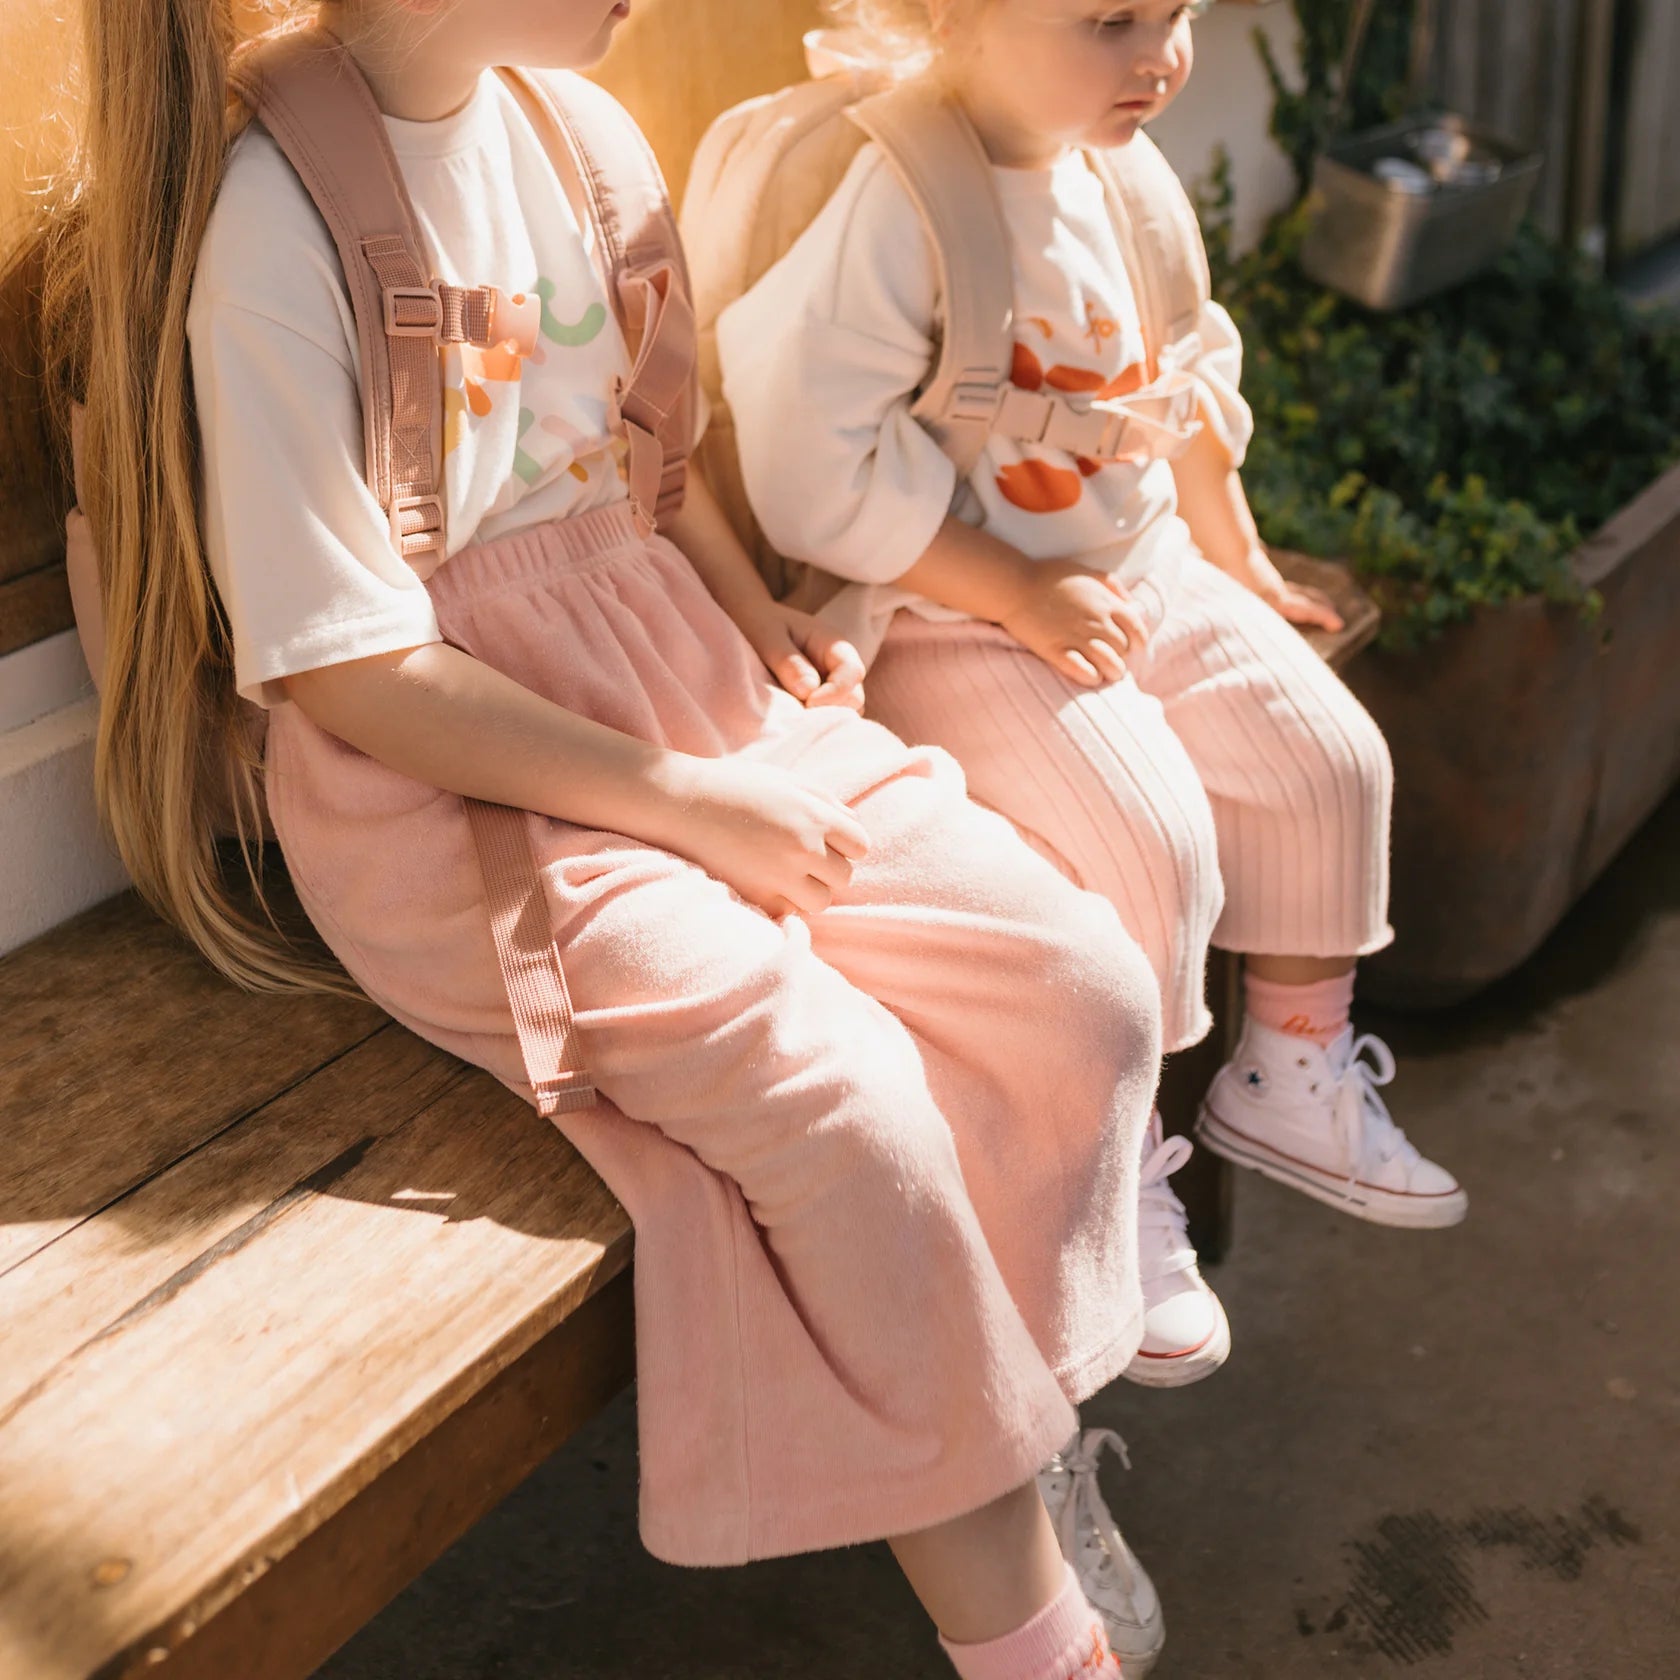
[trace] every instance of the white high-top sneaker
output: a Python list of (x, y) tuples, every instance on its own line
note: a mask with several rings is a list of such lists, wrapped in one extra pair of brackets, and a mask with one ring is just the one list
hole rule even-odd
[(1197, 1253), (1188, 1238), (1184, 1206), (1167, 1181), (1188, 1159), (1194, 1148), (1187, 1137), (1166, 1138), (1159, 1110), (1150, 1121), (1140, 1179), (1139, 1216), (1140, 1273), (1144, 1303), (1144, 1335), (1138, 1351), (1123, 1374), (1134, 1383), (1155, 1389), (1183, 1386), (1208, 1376), (1227, 1360), (1231, 1345), (1230, 1327), (1220, 1301), (1198, 1272)]
[(1468, 1197), (1449, 1172), (1422, 1156), (1392, 1119), (1377, 1089), (1394, 1079), (1395, 1061), (1386, 1044), (1372, 1035), (1355, 1036), (1350, 1026), (1327, 1051), (1311, 1040), (1278, 1032), (1248, 1020), (1234, 1058), (1214, 1077), (1195, 1128), (1200, 1142), (1213, 1152), (1365, 1220), (1389, 1226), (1429, 1228), (1457, 1225), (1467, 1214)]
[(1113, 1650), (1127, 1680), (1143, 1680), (1158, 1659), (1165, 1642), (1164, 1618), (1155, 1588), (1121, 1534), (1098, 1486), (1097, 1465), (1103, 1447), (1112, 1447), (1129, 1470), (1130, 1466), (1123, 1439), (1113, 1430), (1095, 1428), (1078, 1433), (1039, 1473), (1037, 1481), (1066, 1559), (1071, 1564), (1090, 1603), (1102, 1617)]

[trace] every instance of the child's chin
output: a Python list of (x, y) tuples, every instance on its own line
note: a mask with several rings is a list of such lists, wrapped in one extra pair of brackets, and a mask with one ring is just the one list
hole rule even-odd
[(1134, 111), (1110, 111), (1091, 132), (1086, 143), (1101, 148), (1117, 148), (1128, 144), (1140, 131), (1146, 122), (1154, 113), (1151, 108)]

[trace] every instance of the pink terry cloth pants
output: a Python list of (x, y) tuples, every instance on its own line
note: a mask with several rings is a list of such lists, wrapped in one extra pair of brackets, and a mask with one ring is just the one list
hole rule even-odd
[(905, 739), (944, 748), (963, 766), (972, 798), (1000, 813), (1078, 883), (1107, 897), (1150, 958), (1162, 991), (1165, 1047), (1174, 1051), (1199, 1041), (1210, 1027), (1203, 984), (1209, 944), (1244, 953), (1323, 956), (1364, 955), (1386, 946), (1392, 765), (1382, 733), (1346, 687), (1281, 616), (1196, 553), (1157, 581), (1148, 577), (1133, 590), (1155, 630), (1118, 683), (1087, 690), (1064, 678), (996, 626), (977, 622), (942, 623), (899, 612), (866, 684), (869, 713)]
[[(635, 1223), (643, 1538), (656, 1555), (687, 1564), (720, 1564), (889, 1536), (944, 1521), (1024, 1483), (1076, 1426), (1073, 1405), (1127, 1365), (1141, 1336), (1135, 1217), (1139, 1156), (1159, 1055), (1159, 992), (1147, 961), (1104, 899), (1079, 891), (996, 816), (968, 802), (956, 763), (842, 710), (807, 711), (774, 686), (686, 561), (663, 539), (642, 540), (622, 505), (510, 536), (453, 558), (430, 583), (446, 638), (564, 707), (695, 755), (741, 754), (810, 779), (851, 804), (872, 843), (843, 900), (813, 919), (772, 920), (693, 864), (630, 838), (528, 817), (587, 1059), (606, 1101), (557, 1121), (627, 1207)], [(271, 719), (267, 787), (276, 829), (301, 897), (324, 938), (369, 995), (416, 1031), (529, 1094), (495, 957), (479, 868), (461, 800), (384, 768), (282, 706)]]

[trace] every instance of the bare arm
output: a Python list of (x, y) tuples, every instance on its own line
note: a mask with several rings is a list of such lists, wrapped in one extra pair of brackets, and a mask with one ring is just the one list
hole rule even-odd
[(314, 723), (377, 760), (417, 780), (464, 796), (523, 808), (584, 826), (626, 833), (669, 848), (680, 832), (683, 805), (693, 797), (696, 760), (615, 731), (552, 703), (460, 650), (438, 644), (331, 665), (285, 679), (286, 693)]
[(858, 652), (819, 619), (775, 601), (699, 470), (691, 463), (683, 509), (663, 521), (662, 530), (690, 561), (712, 595), (744, 635), (777, 681), (808, 706), (836, 704), (862, 708), (864, 665)]
[(900, 585), (944, 606), (998, 624), (1062, 675), (1081, 686), (1094, 687), (1123, 678), (1125, 652), (1147, 640), (1147, 626), (1122, 586), (1111, 577), (1067, 561), (1034, 561), (1009, 544), (952, 516), (948, 516), (929, 548), (899, 581)]
[(849, 879), (853, 860), (867, 852), (867, 835), (853, 814), (833, 796), (773, 767), (732, 758), (702, 758), (655, 746), (555, 705), (457, 648), (429, 645), (321, 668), (286, 679), (286, 692), (312, 722), (377, 760), (419, 781), (471, 798), (522, 808), (591, 828), (626, 834), (689, 859), (773, 914), (820, 912)]
[(1173, 461), (1180, 513), (1200, 551), (1207, 559), (1262, 598), (1292, 622), (1339, 630), (1343, 623), (1328, 595), (1315, 588), (1303, 588), (1285, 580), (1267, 555), (1239, 475), (1213, 426), (1206, 424), (1188, 449)]

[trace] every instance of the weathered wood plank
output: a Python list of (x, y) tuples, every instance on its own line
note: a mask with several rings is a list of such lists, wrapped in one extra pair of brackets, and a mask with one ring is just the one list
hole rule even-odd
[(74, 621), (67, 575), (63, 564), (55, 564), (0, 582), (0, 657), (72, 627)]
[(1360, 650), (1374, 639), (1380, 628), (1380, 609), (1358, 584), (1345, 565), (1319, 560), (1288, 550), (1271, 550), (1271, 557), (1285, 577), (1298, 584), (1320, 588), (1330, 596), (1345, 623), (1342, 631), (1330, 632), (1315, 627), (1302, 630), (1307, 641), (1334, 670), (1342, 670)]
[(190, 1637), (181, 1623), (165, 1629), (156, 1648), (176, 1653), (159, 1667), (126, 1665), (111, 1673), (138, 1672), (170, 1680), (302, 1680), (628, 1383), (635, 1372), (631, 1274), (622, 1272), (342, 1510)]
[(272, 1218), (288, 1197), (306, 1192), (313, 1178), (407, 1121), (464, 1076), (461, 1065), (392, 1023), (285, 1093), (0, 1276), (0, 1325), (4, 1325), (5, 1358), (0, 1363), (0, 1425), (32, 1388), (105, 1335), (138, 1306), (182, 1285), (222, 1245), (248, 1240), (255, 1223)]
[(276, 998), (250, 996), (231, 988), (130, 894), (109, 901), (0, 962), (0, 1140), (0, 1274), (377, 1030), (384, 1018), (370, 1005), (330, 997)]
[(340, 1163), (170, 1288), (159, 1291), (34, 1388), (0, 1428), (0, 1669), (2, 1680), (78, 1680), (140, 1666), (151, 1648), (224, 1609), (260, 1573), (318, 1529), (629, 1263), (630, 1235), (626, 1214), (556, 1132), (510, 1094), (478, 1074), (464, 1075), (413, 1120)]

